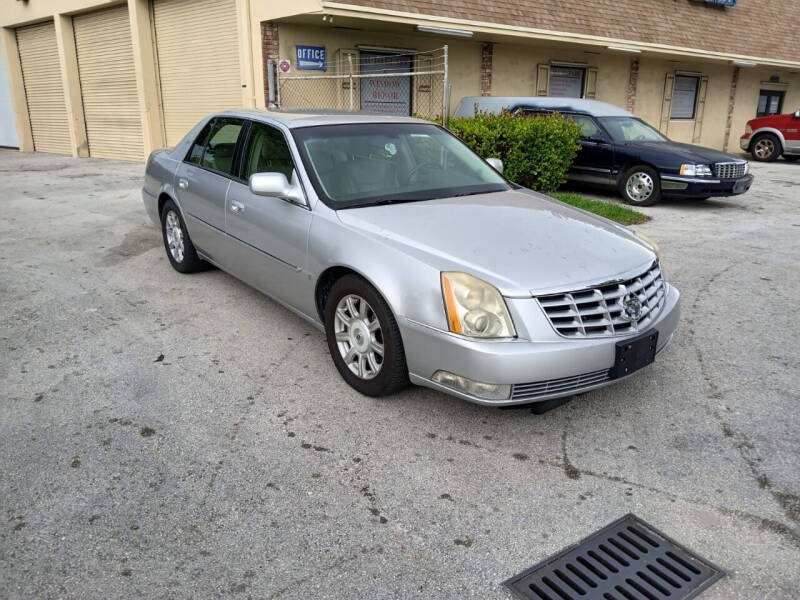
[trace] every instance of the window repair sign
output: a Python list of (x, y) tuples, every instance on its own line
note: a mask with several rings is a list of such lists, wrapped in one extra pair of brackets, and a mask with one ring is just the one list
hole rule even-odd
[(296, 45), (296, 68), (299, 70), (326, 70), (326, 47), (314, 46)]

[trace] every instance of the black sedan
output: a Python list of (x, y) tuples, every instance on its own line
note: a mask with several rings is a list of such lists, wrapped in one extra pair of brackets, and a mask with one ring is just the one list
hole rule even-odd
[(700, 198), (737, 195), (748, 191), (753, 181), (747, 161), (713, 149), (671, 141), (652, 127), (629, 112), (609, 104), (593, 100), (567, 98), (471, 97), (462, 99), (455, 116), (466, 116), (477, 105), (479, 111), (494, 112), (505, 110), (530, 114), (548, 114), (556, 111), (577, 122), (582, 126), (583, 136), (580, 142), (581, 148), (568, 174), (569, 181), (616, 187), (627, 203), (640, 206), (651, 206), (663, 197)]

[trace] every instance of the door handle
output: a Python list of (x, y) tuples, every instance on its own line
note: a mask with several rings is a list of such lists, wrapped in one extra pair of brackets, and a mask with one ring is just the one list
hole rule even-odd
[(245, 209), (244, 205), (242, 203), (235, 201), (231, 201), (231, 211), (238, 214), (243, 213)]
[(188, 180), (184, 178), (179, 178), (178, 183), (179, 188), (182, 189), (188, 189)]

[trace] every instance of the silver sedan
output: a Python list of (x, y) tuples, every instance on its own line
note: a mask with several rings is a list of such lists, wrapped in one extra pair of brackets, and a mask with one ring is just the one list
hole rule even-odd
[(679, 292), (664, 280), (655, 245), (623, 227), (518, 186), (503, 178), (501, 161), (481, 159), (445, 129), (421, 120), (397, 117), (292, 114), (260, 111), (230, 111), (204, 118), (174, 149), (154, 151), (147, 163), (143, 198), (148, 215), (161, 228), (168, 259), (178, 272), (191, 274), (213, 264), (256, 288), (326, 332), (331, 358), (344, 379), (359, 392), (373, 396), (388, 395), (413, 382), (475, 402), (493, 405), (542, 403), (616, 382), (651, 363), (670, 341), (679, 319)]

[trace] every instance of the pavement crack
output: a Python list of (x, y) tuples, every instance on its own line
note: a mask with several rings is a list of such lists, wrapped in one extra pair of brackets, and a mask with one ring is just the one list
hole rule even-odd
[(567, 453), (567, 438), (568, 432), (566, 426), (562, 433), (562, 459), (564, 472), (567, 477), (574, 480), (580, 479), (581, 475), (581, 471), (572, 464)]

